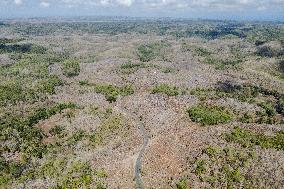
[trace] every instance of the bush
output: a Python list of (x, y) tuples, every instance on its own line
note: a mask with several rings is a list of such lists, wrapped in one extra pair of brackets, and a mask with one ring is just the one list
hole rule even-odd
[(42, 93), (54, 94), (55, 92), (55, 87), (63, 85), (63, 82), (59, 77), (55, 76), (52, 76), (48, 77), (48, 78), (41, 81), (37, 84), (37, 88), (39, 88), (36, 90)]
[(60, 135), (64, 132), (64, 128), (60, 126), (56, 125), (56, 126), (51, 129), (50, 129), (49, 133), (54, 136), (59, 135)]
[(140, 61), (144, 62), (148, 62), (154, 59), (155, 59), (156, 55), (156, 53), (154, 51), (154, 45), (140, 45), (137, 50), (137, 54), (140, 60)]
[(195, 48), (194, 47), (190, 45), (185, 42), (182, 42), (181, 47), (182, 52), (186, 52), (191, 51), (191, 49)]
[(0, 100), (1, 104), (6, 105), (4, 104), (10, 103), (14, 104), (19, 101), (25, 100), (25, 96), (23, 92), (23, 89), (19, 82), (11, 82), (0, 85)]
[(134, 64), (129, 61), (129, 62), (124, 64), (120, 66), (121, 72), (121, 73), (126, 74), (131, 74), (135, 72), (139, 69), (141, 68), (145, 68), (150, 67), (144, 64), (145, 63)]
[(274, 107), (269, 103), (265, 102), (260, 103), (258, 105), (264, 109), (266, 114), (270, 117), (275, 116), (277, 112), (276, 111)]
[(187, 189), (187, 184), (185, 179), (182, 179), (176, 183), (176, 185), (177, 189)]
[(97, 129), (95, 133), (96, 134), (89, 135), (89, 139), (90, 143), (92, 146), (96, 146), (101, 144), (105, 141), (104, 140), (108, 135), (116, 133), (120, 129), (125, 125), (123, 118), (122, 119), (121, 115), (113, 115), (104, 119), (102, 123)]
[(93, 84), (95, 92), (100, 93), (104, 95), (105, 95), (106, 100), (110, 102), (115, 102), (118, 96), (125, 96), (130, 95), (134, 93), (134, 91), (131, 86), (119, 87), (118, 87), (111, 85), (107, 85)]
[(45, 53), (47, 49), (41, 46), (32, 44), (12, 44), (0, 43), (0, 54), (3, 53), (28, 53), (43, 54)]
[(221, 60), (210, 56), (208, 57), (206, 57), (204, 61), (207, 65), (208, 64), (219, 66), (225, 63)]
[(59, 104), (48, 108), (41, 108), (35, 111), (29, 116), (23, 117), (16, 115), (7, 114), (1, 117), (0, 124), (1, 125), (0, 130), (0, 141), (16, 141), (12, 146), (7, 143), (3, 147), (4, 151), (15, 152), (21, 152), (22, 156), (27, 158), (32, 157), (42, 157), (47, 151), (47, 146), (41, 142), (45, 135), (42, 130), (33, 126), (41, 120), (46, 119), (55, 114), (63, 110), (63, 109), (75, 107), (73, 104)]
[(52, 159), (40, 167), (35, 171), (37, 171), (40, 178), (45, 178), (47, 177), (52, 178), (56, 181), (57, 187), (55, 188), (90, 188), (90, 186), (92, 182), (93, 176), (93, 172), (89, 163), (87, 162), (74, 161), (70, 163), (67, 162), (66, 159)]
[[(202, 151), (202, 158), (198, 158), (194, 164), (195, 170), (195, 174), (204, 182), (211, 188), (230, 188), (228, 189), (237, 188), (255, 188), (251, 186), (253, 179), (251, 175), (250, 165), (254, 160), (255, 156), (254, 153), (249, 150), (246, 151), (235, 148), (225, 147), (227, 148), (213, 147), (210, 146)], [(214, 152), (212, 157), (212, 151)]]
[(284, 117), (284, 97), (283, 97), (279, 99), (277, 103), (276, 108), (277, 112), (283, 115)]
[(44, 54), (45, 53), (47, 49), (45, 47), (37, 45), (32, 45), (30, 52), (32, 53), (39, 54)]
[(164, 61), (168, 59), (167, 56), (167, 47), (170, 45), (163, 43), (165, 42), (158, 42), (154, 43), (140, 45), (137, 49), (137, 54), (140, 60), (140, 61), (144, 62), (148, 62), (155, 59), (155, 58), (160, 57), (164, 60)]
[(279, 67), (280, 71), (284, 74), (284, 60), (280, 60), (279, 63)]
[(258, 55), (264, 57), (272, 57), (277, 56), (278, 52), (277, 54), (276, 50), (268, 46), (260, 46), (262, 47), (258, 47), (256, 53)]
[(99, 133), (97, 133), (89, 136), (89, 140), (92, 146), (96, 146), (101, 144), (103, 141), (103, 136)]
[(59, 113), (63, 112), (61, 111), (68, 108), (75, 108), (76, 106), (75, 104), (71, 103), (66, 103), (64, 104), (58, 104), (52, 107), (48, 108), (41, 108), (36, 111), (33, 115), (28, 118), (28, 125), (32, 126), (32, 125), (36, 124), (41, 120), (46, 119), (58, 113)]
[(25, 40), (24, 38), (17, 38), (13, 39), (9, 38), (0, 38), (0, 44), (13, 43), (15, 43)]
[(108, 189), (101, 183), (99, 183), (97, 184), (95, 189)]
[(214, 125), (222, 123), (226, 123), (230, 122), (233, 118), (232, 114), (222, 106), (210, 105), (204, 105), (200, 104), (189, 109), (188, 112), (191, 119), (195, 122), (201, 123), (203, 125)]
[(105, 170), (101, 169), (102, 170), (97, 170), (95, 171), (95, 175), (99, 177), (107, 177), (107, 172)]
[(130, 62), (123, 64), (119, 67), (122, 69), (130, 69), (144, 67), (144, 64), (134, 64)]
[(242, 60), (240, 59), (235, 58), (237, 57), (232, 57), (225, 60), (218, 58), (213, 57), (211, 56), (207, 56), (204, 61), (207, 64), (214, 65), (216, 69), (220, 69), (233, 68), (237, 68), (237, 66)]
[(67, 139), (68, 145), (73, 145), (77, 143), (79, 141), (80, 141), (86, 136), (85, 131), (81, 130), (76, 131), (68, 140)]
[(163, 93), (169, 96), (176, 96), (180, 94), (180, 93), (177, 87), (172, 87), (166, 84), (162, 84), (157, 86), (152, 90), (152, 94), (159, 93)]
[(16, 63), (8, 67), (0, 67), (0, 74), (2, 78), (6, 78), (0, 83), (0, 106), (5, 106), (8, 104), (16, 105), (19, 102), (26, 102), (31, 103), (36, 101), (45, 99), (48, 94), (55, 94), (55, 87), (63, 84), (63, 81), (56, 76), (49, 74), (48, 69), (49, 64), (46, 59), (45, 59), (47, 55), (22, 54), (19, 61), (17, 59)]
[(89, 84), (89, 81), (87, 80), (81, 80), (83, 81), (79, 81), (79, 85), (84, 86)]
[(225, 140), (228, 142), (235, 142), (240, 144), (244, 147), (249, 147), (257, 145), (263, 148), (273, 148), (279, 150), (284, 150), (284, 131), (280, 131), (278, 132), (273, 136), (267, 136), (263, 134), (257, 134), (252, 132), (248, 130), (242, 129), (238, 127), (235, 127), (233, 131), (231, 133), (227, 134), (224, 135)]
[(194, 49), (194, 51), (196, 55), (205, 57), (211, 55), (212, 53), (206, 49), (201, 47), (198, 47)]
[[(32, 86), (26, 86), (24, 85), (28, 84), (23, 81), (18, 80), (14, 81), (3, 82), (3, 84), (0, 84), (0, 101), (1, 105), (0, 106), (4, 106), (8, 104), (13, 104), (13, 105), (21, 101), (28, 102), (26, 101), (32, 102), (40, 98), (45, 98), (47, 94), (54, 94), (55, 92), (55, 87), (58, 86), (63, 85), (63, 81), (61, 80), (56, 76), (49, 76), (38, 81)], [(30, 82), (32, 81), (27, 81)]]
[(70, 77), (78, 76), (80, 72), (80, 65), (78, 60), (72, 59), (68, 59), (70, 60), (65, 60), (63, 66), (63, 72), (65, 76)]
[(1, 156), (0, 157), (0, 188), (6, 188), (6, 187), (13, 178), (18, 178), (22, 173), (24, 169), (24, 166), (22, 164), (9, 162), (6, 160)]

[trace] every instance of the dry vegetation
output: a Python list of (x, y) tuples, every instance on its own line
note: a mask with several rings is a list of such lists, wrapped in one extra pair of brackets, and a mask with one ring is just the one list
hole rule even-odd
[(209, 188), (283, 188), (284, 184), (284, 40), (284, 25), (277, 23), (249, 23), (235, 22), (170, 20), (166, 21), (144, 20), (87, 22), (91, 20), (71, 22), (48, 22), (41, 20), (31, 22), (27, 21), (4, 21), (0, 27), (0, 188), (133, 188), (137, 187), (166, 189)]

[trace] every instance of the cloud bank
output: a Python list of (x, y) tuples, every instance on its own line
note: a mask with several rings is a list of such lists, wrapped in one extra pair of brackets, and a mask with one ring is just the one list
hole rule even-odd
[(110, 7), (117, 6), (126, 6), (124, 7), (139, 6), (145, 8), (185, 8), (206, 9), (208, 8), (213, 9), (224, 10), (233, 9), (237, 9), (241, 10), (253, 8), (257, 9), (258, 8), (264, 9), (273, 7), (282, 9), (284, 12), (284, 0), (46, 0), (42, 1), (38, 0), (2, 0), (2, 2), (10, 2), (15, 5), (24, 5), (25, 3), (33, 1), (35, 5), (37, 2), (38, 5), (44, 7), (49, 7), (50, 5), (59, 6), (75, 7), (74, 6), (80, 7), (84, 7), (103, 6), (103, 7), (110, 6)]
[(0, 0), (0, 16), (4, 14), (8, 11), (7, 7), (10, 7), (9, 13), (17, 14), (18, 9), (29, 11), (35, 14), (39, 14), (38, 12), (33, 10), (38, 8), (48, 10), (50, 14), (57, 12), (61, 12), (63, 13), (71, 9), (79, 14), (99, 14), (104, 15), (112, 14), (134, 16), (152, 16), (150, 15), (158, 16), (166, 16), (179, 15), (188, 17), (201, 15), (206, 17), (206, 15), (213, 13), (216, 15), (224, 15), (237, 14), (241, 17), (242, 16), (249, 15), (257, 17), (265, 17), (265, 15), (276, 15), (284, 19), (284, 0)]

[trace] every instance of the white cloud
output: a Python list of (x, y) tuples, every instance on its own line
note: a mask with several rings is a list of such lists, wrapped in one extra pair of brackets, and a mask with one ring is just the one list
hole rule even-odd
[[(218, 15), (230, 18), (236, 16), (244, 17), (248, 15), (252, 17), (261, 18), (267, 17), (276, 18), (276, 15), (283, 20), (284, 4), (284, 0), (0, 0), (0, 14), (5, 16), (11, 14), (17, 15), (20, 9), (23, 11), (28, 11), (24, 14), (46, 14), (34, 10), (35, 7), (49, 8), (50, 12), (47, 14), (53, 14), (56, 10), (61, 14), (72, 15), (74, 12), (67, 12), (65, 9), (71, 8), (75, 10), (74, 13), (79, 14), (115, 15), (146, 16), (161, 16), (202, 17), (208, 15), (215, 17)], [(10, 14), (9, 10), (12, 10)]]
[(23, 4), (23, 0), (14, 0), (14, 3), (17, 5), (22, 5)]
[[(62, 3), (70, 7), (79, 6), (127, 6), (127, 7), (131, 6), (134, 2), (134, 0), (61, 0)], [(140, 1), (138, 0), (137, 0), (135, 1)]]
[(47, 8), (51, 5), (49, 4), (51, 3), (47, 2), (44, 1), (40, 3), (40, 6), (46, 8)]
[(128, 7), (132, 5), (133, 1), (134, 0), (116, 0), (118, 4), (125, 6), (129, 6)]
[(102, 0), (100, 1), (101, 5), (105, 6), (109, 5), (110, 1), (111, 0)]
[[(86, 8), (96, 7), (135, 7), (139, 10), (140, 9), (159, 9), (164, 10), (185, 9), (211, 11), (227, 11), (252, 10), (266, 10), (275, 8), (284, 12), (284, 0), (39, 0), (41, 7), (48, 7), (51, 5), (51, 1), (54, 6), (79, 7), (77, 8), (88, 7)], [(14, 4), (21, 5), (25, 0), (5, 0), (8, 1), (13, 1)]]

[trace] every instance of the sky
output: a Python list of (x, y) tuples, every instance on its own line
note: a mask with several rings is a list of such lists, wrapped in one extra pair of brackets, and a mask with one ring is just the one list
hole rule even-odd
[(162, 17), (185, 18), (189, 18), (194, 19), (198, 18), (205, 19), (218, 19), (241, 20), (263, 20), (284, 21), (284, 0), (0, 0), (0, 18), (35, 17), (51, 17), (64, 16), (68, 17), (87, 16), (119, 16), (142, 17)]

